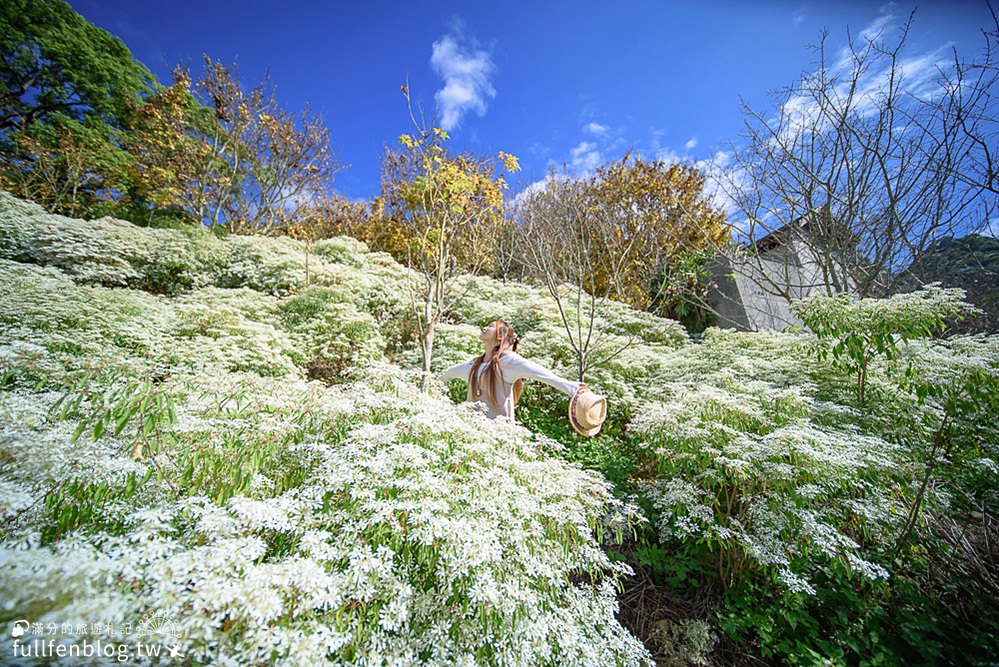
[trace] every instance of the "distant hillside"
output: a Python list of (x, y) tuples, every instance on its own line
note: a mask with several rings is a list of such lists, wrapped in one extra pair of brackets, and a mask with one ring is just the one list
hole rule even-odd
[(983, 310), (983, 314), (955, 324), (954, 329), (959, 332), (973, 333), (978, 332), (994, 333), (999, 332), (999, 239), (974, 234), (959, 238), (949, 237), (936, 241), (914, 262), (905, 270), (912, 278), (904, 283), (908, 289), (914, 289), (921, 285), (939, 281), (943, 287), (956, 287), (966, 290), (966, 300)]

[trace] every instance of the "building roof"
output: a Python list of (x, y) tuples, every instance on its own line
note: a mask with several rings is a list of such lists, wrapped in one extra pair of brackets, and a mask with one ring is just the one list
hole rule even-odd
[[(829, 215), (827, 207), (823, 206), (811, 210), (780, 227), (772, 230), (765, 235), (754, 241), (752, 245), (760, 252), (765, 252), (785, 243), (792, 229), (806, 230), (808, 226), (822, 214)], [(845, 232), (844, 236), (853, 244), (859, 240), (853, 232), (843, 225), (841, 231)]]
[(811, 221), (812, 215), (820, 209), (814, 209), (776, 229), (772, 230), (762, 237), (753, 241), (753, 246), (759, 251), (766, 251), (784, 243), (791, 229), (795, 227), (799, 229), (805, 229)]

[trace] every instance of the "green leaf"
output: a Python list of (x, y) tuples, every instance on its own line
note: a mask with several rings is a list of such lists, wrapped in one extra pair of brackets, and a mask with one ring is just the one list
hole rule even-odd
[(71, 444), (76, 442), (85, 430), (87, 430), (88, 426), (87, 422), (84, 421), (79, 423), (73, 434), (70, 439)]
[(104, 416), (96, 421), (93, 428), (93, 440), (98, 440), (104, 432), (106, 424)]

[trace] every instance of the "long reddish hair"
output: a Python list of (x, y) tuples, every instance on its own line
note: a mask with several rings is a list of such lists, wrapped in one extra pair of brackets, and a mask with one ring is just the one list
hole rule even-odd
[[(485, 380), (490, 399), (494, 406), (499, 405), (496, 396), (495, 381), (498, 376), (502, 380), (502, 370), (500, 366), (500, 357), (510, 350), (517, 352), (519, 344), (519, 339), (511, 325), (501, 320), (496, 320), (496, 334), (498, 341), (492, 352), (492, 356), (487, 367), (483, 372), (483, 379)], [(479, 379), (479, 370), (485, 359), (485, 352), (474, 360), (469, 377), (469, 385), (472, 397), (480, 396)], [(520, 379), (514, 383), (513, 392), (514, 403), (518, 404), (523, 389), (524, 381)]]

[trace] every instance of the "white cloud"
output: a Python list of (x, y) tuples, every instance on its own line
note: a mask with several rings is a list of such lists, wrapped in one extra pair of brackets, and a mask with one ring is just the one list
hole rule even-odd
[(603, 163), (603, 157), (596, 143), (586, 141), (582, 141), (570, 151), (571, 161), (571, 165), (575, 170), (582, 171), (591, 171)]
[[(520, 206), (535, 194), (543, 192), (549, 187), (549, 183), (553, 180), (553, 173), (550, 172), (542, 178), (532, 182), (523, 188), (512, 197), (508, 199), (506, 206), (514, 209)], [(554, 178), (557, 180), (563, 178), (563, 175), (555, 173)]]
[(665, 129), (653, 127), (651, 130), (651, 137), (650, 142), (651, 148), (650, 153), (653, 159), (669, 163), (685, 163), (691, 161), (690, 151), (699, 145), (699, 141), (697, 137), (690, 137), (683, 145), (682, 150), (676, 148), (672, 145), (667, 144), (662, 140), (669, 136), (669, 132)]
[[(827, 68), (804, 75), (801, 82), (803, 92), (788, 98), (781, 109), (784, 122), (780, 136), (773, 140), (788, 143), (805, 132), (825, 132), (836, 119), (836, 114), (823, 115), (815, 89), (824, 88), (833, 107), (837, 109), (849, 108), (851, 112), (864, 116), (876, 112), (883, 104), (884, 97), (889, 87), (895, 86), (914, 96), (925, 99), (942, 92), (939, 79), (941, 73), (949, 70), (951, 63), (946, 45), (935, 50), (900, 58), (895, 64), (895, 72), (891, 71), (890, 60), (874, 58), (879, 67), (866, 67), (853, 84), (856, 54), (847, 46), (840, 50), (836, 61)], [(884, 13), (860, 32), (860, 37), (854, 41), (858, 53), (868, 48), (868, 42), (878, 43), (883, 41), (890, 29), (898, 27), (895, 16), (889, 13)]]
[(611, 160), (619, 159), (629, 150), (635, 151), (635, 147), (626, 139), (627, 127), (622, 125), (603, 124), (594, 120), (587, 120), (587, 116), (591, 116), (591, 110), (585, 107), (580, 113), (582, 125), (579, 143), (569, 151), (568, 158), (562, 163), (576, 174), (584, 174), (593, 170)]
[(876, 19), (859, 34), (862, 41), (876, 40), (882, 36), (885, 30), (895, 19), (895, 15), (887, 11), (891, 5), (882, 6), (882, 15)]
[(732, 197), (745, 186), (746, 174), (735, 161), (732, 153), (724, 150), (718, 150), (709, 158), (697, 161), (694, 166), (705, 174), (705, 182), (704, 191), (715, 207), (723, 210), (726, 214), (726, 221), (734, 227), (733, 232), (738, 236), (748, 236), (749, 224), (744, 217), (740, 218), (740, 210)]
[(443, 129), (449, 131), (460, 126), (463, 117), (469, 111), (475, 111), (480, 117), (486, 112), (488, 100), (495, 98), (496, 92), (489, 79), (496, 69), (488, 52), (475, 48), (474, 42), (466, 37), (462, 22), (456, 21), (452, 26), (451, 31), (433, 43), (431, 61), (432, 68), (443, 79), (444, 85), (435, 95), (441, 115), (440, 124)]
[(805, 18), (805, 16), (802, 12), (798, 11), (792, 15), (792, 23), (795, 28), (801, 25)]
[(654, 154), (654, 159), (667, 163), (680, 163), (684, 162), (684, 157), (678, 152), (669, 147), (663, 147), (656, 150)]
[(547, 155), (550, 151), (550, 149), (546, 143), (540, 141), (536, 141), (531, 144), (528, 149), (531, 154), (536, 156)]

